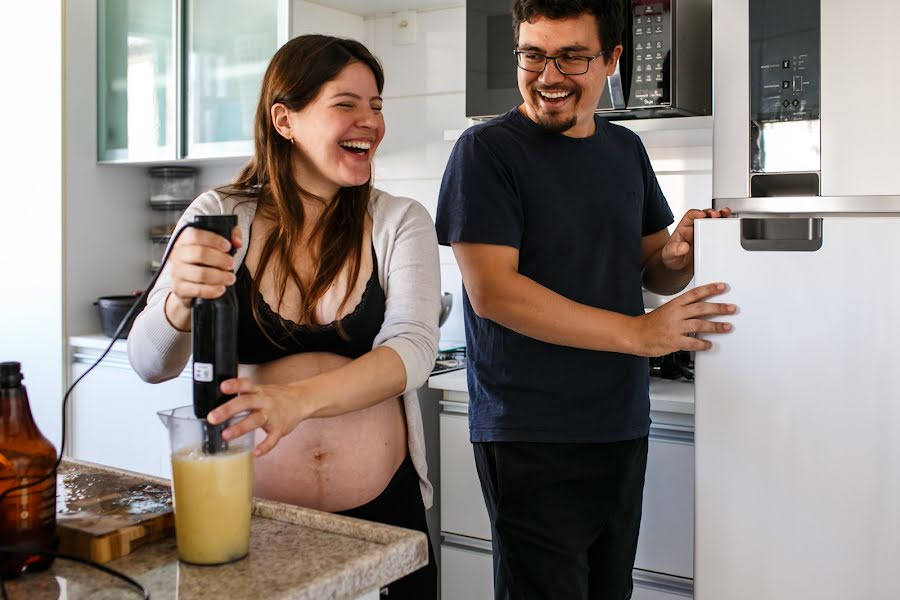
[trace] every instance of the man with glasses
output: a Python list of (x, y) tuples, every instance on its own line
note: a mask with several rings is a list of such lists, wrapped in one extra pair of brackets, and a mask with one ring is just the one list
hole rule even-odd
[(638, 537), (649, 428), (648, 357), (680, 350), (706, 351), (712, 344), (691, 334), (725, 333), (731, 325), (707, 321), (707, 317), (732, 313), (735, 307), (706, 300), (725, 289), (723, 283), (699, 286), (645, 315), (641, 287), (669, 296), (685, 288), (693, 273), (693, 220), (728, 215), (728, 211), (689, 211), (669, 236), (667, 228), (674, 220), (639, 137), (594, 115), (607, 77), (613, 73), (620, 55), (625, 9), (620, 0), (515, 0), (513, 5), (518, 83), (524, 103), (506, 114), (466, 130), (454, 148), (442, 181), (437, 218), (439, 242), (452, 246), (463, 276), (467, 340), (470, 435), (493, 534), (495, 597), (500, 598), (630, 599), (631, 574)]

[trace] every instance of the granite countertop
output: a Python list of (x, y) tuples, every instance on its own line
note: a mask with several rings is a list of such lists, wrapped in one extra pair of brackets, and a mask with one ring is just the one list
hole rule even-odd
[[(693, 415), (694, 411), (694, 382), (650, 378), (650, 393), (651, 411), (663, 413), (677, 413)], [(468, 392), (466, 378), (466, 369), (433, 375), (428, 381), (428, 386), (433, 389), (443, 390), (452, 393), (450, 400), (465, 401)]]
[[(426, 537), (424, 533), (275, 502), (255, 499), (251, 524), (251, 544), (249, 556), (234, 563), (212, 567), (183, 564), (178, 561), (174, 536), (139, 547), (135, 552), (105, 564), (111, 568), (135, 578), (150, 591), (153, 600), (220, 599), (352, 599), (371, 593), (375, 598), (379, 588), (427, 564), (428, 558)], [(62, 598), (123, 599), (140, 597), (136, 591), (120, 580), (78, 563), (57, 559), (50, 569), (42, 573), (26, 575), (5, 583), (10, 599), (55, 600)], [(168, 484), (167, 480), (68, 459), (67, 465), (142, 478), (150, 482)]]

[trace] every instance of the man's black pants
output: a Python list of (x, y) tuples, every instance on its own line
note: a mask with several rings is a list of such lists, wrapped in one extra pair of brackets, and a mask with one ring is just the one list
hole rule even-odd
[(475, 461), (492, 527), (495, 600), (554, 599), (628, 600), (632, 594), (632, 572), (639, 531), (648, 442), (647, 436), (638, 439), (609, 443), (571, 444), (520, 442), (492, 442), (474, 443)]

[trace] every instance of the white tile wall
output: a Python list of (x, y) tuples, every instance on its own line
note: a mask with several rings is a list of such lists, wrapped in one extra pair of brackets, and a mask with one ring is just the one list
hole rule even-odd
[[(452, 94), (425, 94), (416, 96), (393, 97), (385, 95), (384, 110), (386, 134), (375, 160), (375, 167), (380, 179), (440, 179), (442, 175), (454, 142), (444, 140), (443, 130), (464, 128), (468, 122), (464, 116), (464, 92)], [(386, 78), (390, 79), (392, 71), (386, 68)]]
[(357, 15), (318, 4), (301, 0), (294, 0), (291, 36), (295, 37), (300, 35), (313, 33), (346, 37), (362, 41), (366, 32), (363, 18)]
[[(393, 45), (391, 17), (367, 18), (365, 22), (365, 42), (382, 61), (386, 77), (384, 94), (385, 104), (386, 135), (375, 162), (375, 186), (392, 194), (410, 197), (420, 201), (434, 217), (441, 178), (456, 135), (471, 124), (465, 117), (465, 8), (458, 7), (418, 12), (416, 22), (416, 43), (408, 45)], [(688, 208), (705, 208), (711, 205), (711, 120), (692, 125), (691, 134), (651, 131), (641, 132), (662, 188), (678, 221)], [(454, 307), (448, 320), (442, 328), (442, 347), (464, 340), (461, 276), (451, 250), (441, 247), (441, 272), (443, 289), (454, 294)]]
[[(418, 12), (416, 16), (416, 43), (407, 45), (393, 45), (391, 17), (366, 18), (366, 43), (381, 61), (385, 70), (384, 108), (386, 134), (375, 161), (374, 180), (376, 186), (392, 194), (413, 198), (424, 204), (434, 219), (441, 178), (454, 142), (445, 140), (445, 132), (449, 130), (461, 131), (470, 125), (465, 116), (465, 8), (459, 7)], [(451, 250), (442, 246), (440, 250), (442, 288), (454, 295), (454, 308), (441, 331), (443, 348), (464, 342), (461, 277)]]
[(385, 66), (387, 73), (384, 93), (386, 97), (411, 96), (419, 97), (424, 94), (461, 93), (465, 88), (465, 8), (458, 8), (417, 12), (416, 21), (416, 43), (409, 45), (394, 45), (392, 31), (393, 23), (390, 17), (374, 19), (374, 38), (369, 40), (370, 46)]
[(688, 209), (703, 209), (711, 207), (712, 182), (711, 173), (707, 172), (689, 173), (680, 174), (668, 172), (669, 173), (658, 173), (657, 178), (675, 217), (676, 224)]

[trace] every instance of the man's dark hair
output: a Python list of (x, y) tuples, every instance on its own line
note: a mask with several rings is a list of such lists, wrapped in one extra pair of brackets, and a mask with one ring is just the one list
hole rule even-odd
[(554, 19), (574, 18), (586, 13), (595, 16), (598, 24), (598, 32), (604, 60), (610, 60), (615, 46), (621, 44), (625, 20), (624, 0), (514, 0), (512, 7), (513, 26), (515, 43), (518, 44), (519, 27), (522, 22), (530, 22), (539, 17)]

